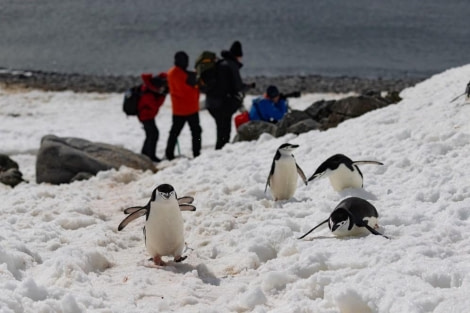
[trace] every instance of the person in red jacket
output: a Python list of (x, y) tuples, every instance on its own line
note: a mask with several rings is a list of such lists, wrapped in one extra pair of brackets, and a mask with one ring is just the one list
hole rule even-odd
[(141, 75), (143, 82), (141, 89), (141, 95), (138, 104), (138, 119), (143, 125), (146, 136), (143, 145), (141, 153), (149, 157), (152, 161), (157, 162), (161, 161), (156, 155), (156, 148), (159, 136), (159, 131), (155, 122), (155, 118), (166, 97), (166, 91), (167, 87), (166, 78), (167, 77), (166, 73), (161, 73), (155, 76), (149, 73), (145, 73)]
[(165, 154), (168, 160), (174, 159), (174, 152), (177, 139), (185, 124), (187, 122), (190, 128), (192, 139), (192, 146), (193, 156), (196, 157), (200, 154), (201, 146), (201, 136), (202, 130), (200, 126), (199, 115), (199, 90), (196, 85), (195, 73), (187, 71), (189, 60), (188, 55), (183, 51), (177, 51), (174, 57), (174, 66), (168, 72), (168, 84), (172, 107), (172, 126), (170, 131)]

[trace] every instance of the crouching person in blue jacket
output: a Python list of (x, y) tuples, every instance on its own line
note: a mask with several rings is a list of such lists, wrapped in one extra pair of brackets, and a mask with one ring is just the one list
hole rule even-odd
[(251, 109), (249, 113), (250, 119), (252, 121), (259, 120), (274, 123), (276, 123), (284, 117), (288, 110), (288, 104), (286, 98), (281, 98), (281, 94), (276, 86), (271, 85), (267, 89), (264, 97), (259, 97), (253, 100)]

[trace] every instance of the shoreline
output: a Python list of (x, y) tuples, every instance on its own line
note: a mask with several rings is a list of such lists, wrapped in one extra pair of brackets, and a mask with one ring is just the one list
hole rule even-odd
[[(246, 77), (242, 75), (244, 82), (256, 82), (256, 87), (250, 90), (249, 94), (258, 94), (263, 93), (268, 85), (276, 85), (283, 92), (300, 91), (304, 93), (344, 93), (351, 92), (362, 93), (369, 90), (390, 92), (394, 91), (398, 91), (413, 86), (427, 77), (413, 78), (407, 77), (398, 79), (366, 78), (346, 76), (333, 77), (316, 75), (282, 76), (271, 77), (265, 76)], [(15, 70), (0, 68), (0, 83), (6, 87), (17, 87), (39, 89), (46, 91), (62, 91), (112, 93), (122, 93), (130, 87), (141, 83), (140, 76), (110, 76), (92, 75), (73, 73), (63, 73), (39, 71)]]

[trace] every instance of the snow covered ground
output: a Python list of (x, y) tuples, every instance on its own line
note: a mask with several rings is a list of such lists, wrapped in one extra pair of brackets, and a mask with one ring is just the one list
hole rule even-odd
[[(213, 151), (215, 124), (207, 112), (202, 110), (203, 152), (197, 159), (180, 158), (155, 174), (123, 168), (100, 173), (92, 179), (59, 186), (35, 183), (35, 155), (42, 135), (72, 136), (119, 145), (139, 152), (143, 138), (143, 131), (136, 119), (125, 117), (121, 110), (122, 95), (0, 89), (0, 153), (6, 153), (18, 162), (28, 184), (22, 183), (13, 189), (0, 183), (0, 312), (101, 312), (254, 312), (389, 313), (468, 312), (470, 307), (470, 110), (463, 97), (451, 103), (452, 99), (463, 92), (470, 76), (470, 65), (446, 71), (402, 92), (403, 101), (343, 123), (325, 132), (314, 131), (298, 136), (288, 135), (279, 139), (264, 135), (258, 141), (230, 144), (220, 151)], [(143, 217), (118, 233), (117, 226), (124, 217), (122, 210), (129, 206), (146, 204), (154, 187), (162, 183), (173, 184), (179, 196), (190, 195), (195, 197), (196, 212), (184, 212), (187, 261), (160, 268), (150, 267), (142, 236)], [(278, 146), (286, 142), (300, 144), (294, 156), (308, 177), (329, 156), (341, 152), (354, 160), (369, 159), (384, 162), (383, 166), (363, 165), (364, 189), (335, 192), (327, 179), (319, 179), (306, 186), (299, 183), (294, 199), (276, 202), (264, 190), (272, 158)], [(377, 208), (382, 232), (392, 239), (371, 235), (362, 237), (334, 238), (325, 225), (302, 240), (296, 238), (326, 218), (337, 204), (347, 196), (358, 196), (368, 200)], [(157, 155), (162, 157), (171, 121), (168, 100), (156, 120), (161, 132)], [(305, 108), (318, 99), (342, 95), (306, 95), (290, 102), (294, 108)], [(182, 154), (192, 155), (187, 125), (180, 139)]]

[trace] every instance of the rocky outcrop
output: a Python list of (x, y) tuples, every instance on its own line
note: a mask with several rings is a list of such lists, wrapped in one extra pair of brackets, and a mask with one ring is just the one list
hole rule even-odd
[[(244, 82), (255, 82), (257, 87), (250, 89), (249, 94), (263, 94), (269, 85), (275, 85), (284, 92), (298, 90), (304, 93), (331, 92), (335, 93), (362, 92), (365, 90), (379, 90), (383, 91), (400, 90), (412, 86), (426, 78), (427, 77), (406, 77), (394, 79), (349, 77), (345, 76), (334, 77), (315, 75), (297, 75), (293, 76), (266, 76), (244, 77)], [(0, 82), (8, 86), (21, 86), (29, 88), (38, 88), (51, 91), (68, 90), (79, 92), (124, 92), (130, 87), (141, 83), (140, 76), (132, 75), (127, 76), (123, 75), (113, 75), (109, 76), (51, 72), (18, 70), (0, 71)]]
[(19, 170), (19, 165), (8, 156), (0, 153), (0, 183), (14, 187), (20, 183), (26, 181), (22, 178), (22, 174)]
[(289, 133), (299, 134), (314, 130), (325, 130), (332, 127), (336, 127), (340, 123), (348, 119), (357, 117), (373, 110), (381, 108), (401, 100), (397, 92), (391, 92), (386, 97), (382, 97), (379, 93), (370, 91), (358, 96), (353, 96), (337, 100), (321, 100), (314, 103), (304, 111), (292, 110), (288, 113), (276, 124), (258, 121), (251, 121), (241, 125), (238, 129), (234, 141), (244, 141), (257, 140), (262, 133), (268, 133), (275, 137), (279, 137)]
[(317, 114), (310, 116), (315, 120), (320, 123), (323, 130), (333, 127), (335, 127), (340, 123), (348, 119), (357, 117), (373, 110), (387, 106), (389, 103), (379, 98), (363, 95), (355, 97), (349, 97), (335, 101), (315, 103), (305, 111), (312, 113), (317, 111)]
[(103, 143), (92, 142), (78, 138), (66, 137), (62, 138), (52, 135), (47, 135), (42, 138), (36, 161), (36, 179), (39, 184), (44, 182), (54, 184), (70, 183), (75, 180), (80, 180), (87, 179), (95, 175), (100, 171), (108, 170), (113, 168), (117, 169), (122, 166), (143, 170), (149, 170), (156, 172), (155, 164), (147, 157), (133, 152), (127, 149)]

